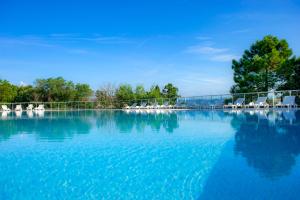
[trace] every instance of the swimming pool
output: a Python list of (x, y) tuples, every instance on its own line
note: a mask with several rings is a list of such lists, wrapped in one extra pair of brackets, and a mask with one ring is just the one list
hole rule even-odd
[(0, 199), (300, 199), (300, 111), (290, 110), (266, 111), (213, 111), (166, 111), (154, 113), (141, 112), (101, 111), (47, 112), (40, 114), (22, 112), (22, 116), (11, 113), (1, 116), (0, 125)]

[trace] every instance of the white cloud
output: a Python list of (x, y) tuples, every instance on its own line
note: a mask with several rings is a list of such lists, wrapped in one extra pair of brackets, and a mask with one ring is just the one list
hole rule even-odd
[(212, 61), (216, 61), (223, 62), (232, 61), (233, 59), (237, 59), (237, 56), (232, 54), (220, 54), (218, 55), (213, 56), (210, 58)]
[(12, 46), (14, 47), (15, 45), (30, 46), (50, 47), (55, 47), (55, 45), (49, 43), (43, 40), (42, 38), (34, 37), (22, 36), (24, 37), (0, 37), (0, 44), (4, 46)]
[[(221, 94), (228, 93), (228, 91), (231, 85), (231, 81), (227, 78), (219, 75), (215, 76), (217, 75), (212, 76), (208, 74), (196, 72), (195, 71), (193, 72), (182, 72), (182, 75), (176, 80), (176, 84), (180, 87), (180, 90), (184, 96), (204, 95)], [(193, 85), (193, 87), (190, 86)]]
[(187, 48), (186, 52), (190, 53), (199, 54), (215, 54), (224, 52), (228, 51), (228, 49), (222, 48), (214, 48), (209, 46), (195, 45), (196, 46), (191, 46)]
[(131, 43), (134, 42), (127, 38), (119, 36), (103, 36), (98, 34), (88, 35), (83, 34), (67, 33), (63, 34), (65, 33), (58, 34), (60, 33), (55, 33), (57, 34), (52, 34), (48, 35), (48, 39), (50, 40), (68, 42), (79, 42), (83, 41), (88, 42), (86, 41), (92, 42), (101, 43), (118, 44), (127, 43)]
[(194, 54), (200, 56), (206, 56), (204, 57), (208, 60), (220, 62), (227, 62), (232, 60), (233, 59), (237, 59), (237, 56), (230, 52), (230, 49), (226, 48), (220, 48), (212, 47), (212, 45), (194, 45), (186, 48), (185, 52), (187, 53)]

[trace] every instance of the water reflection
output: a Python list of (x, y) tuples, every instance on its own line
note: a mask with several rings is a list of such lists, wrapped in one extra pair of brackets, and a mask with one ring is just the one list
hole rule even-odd
[(173, 112), (155, 112), (157, 113), (149, 112), (140, 112), (142, 111), (134, 112), (128, 112), (119, 111), (121, 112), (109, 111), (104, 112), (98, 112), (97, 121), (97, 127), (107, 127), (116, 128), (119, 132), (124, 133), (131, 133), (134, 129), (138, 132), (144, 132), (146, 128), (150, 128), (158, 133), (162, 129), (171, 134), (175, 129), (179, 128), (179, 121), (177, 113)]
[(11, 112), (7, 111), (3, 111), (1, 114), (2, 119), (6, 119), (7, 118), (9, 113)]
[[(44, 117), (45, 111), (41, 110), (37, 110), (35, 111), (34, 112), (37, 117)], [(31, 113), (30, 112), (30, 114), (31, 114)]]
[(32, 110), (28, 110), (27, 112), (26, 110), (26, 113), (28, 117), (29, 118), (33, 118), (34, 113), (33, 112)]
[(22, 111), (15, 111), (15, 113), (16, 117), (20, 118), (22, 115)]
[(300, 112), (293, 110), (282, 110), (280, 111), (275, 111), (269, 112), (267, 111), (247, 112), (241, 115), (235, 114), (232, 120), (232, 126), (236, 129), (234, 150), (236, 154), (244, 157), (247, 161), (248, 165), (256, 169), (261, 176), (273, 179), (274, 178), (290, 174), (292, 168), (295, 164), (296, 160), (296, 156), (300, 154), (300, 131), (299, 126)]
[[(61, 112), (40, 112), (42, 111), (35, 112), (29, 111), (22, 113), (8, 113), (5, 120), (0, 120), (0, 141), (5, 140), (10, 138), (14, 135), (21, 133), (30, 134), (34, 134), (38, 139), (55, 140), (62, 140), (66, 138), (72, 138), (74, 134), (84, 134), (88, 133), (92, 127), (92, 115), (90, 118), (84, 117), (85, 113), (79, 112), (67, 112), (69, 113)], [(3, 112), (2, 117), (3, 119)]]
[(6, 120), (0, 120), (0, 140), (7, 139), (16, 134), (21, 133), (35, 134), (39, 139), (56, 140), (62, 140), (66, 138), (71, 138), (76, 134), (86, 134), (90, 132), (93, 127), (102, 128), (103, 131), (107, 132), (116, 130), (121, 133), (130, 133), (135, 130), (136, 132), (141, 133), (147, 128), (157, 132), (164, 130), (169, 133), (172, 133), (175, 129), (179, 128), (179, 121), (176, 113), (150, 113), (132, 112), (128, 113), (121, 111), (102, 111), (98, 112), (90, 111), (60, 112), (29, 111), (25, 112), (14, 112), (10, 113), (6, 112), (2, 112), (2, 119)]

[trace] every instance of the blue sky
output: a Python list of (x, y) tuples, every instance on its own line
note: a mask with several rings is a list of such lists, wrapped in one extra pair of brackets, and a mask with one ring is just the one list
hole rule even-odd
[(190, 0), (159, 0), (144, 1), (138, 0), (82, 1), (64, 1), (52, 0), (47, 1), (29, 0), (25, 1), (5, 0), (0, 0), (0, 78), (8, 80), (16, 84), (32, 84), (36, 78), (43, 78), (61, 76), (71, 81), (88, 83), (95, 89), (108, 82), (117, 85), (121, 83), (142, 84), (148, 89), (153, 83), (161, 85), (171, 82), (178, 86), (182, 95), (195, 95), (227, 93), (232, 83), (231, 59), (240, 57), (244, 51), (250, 44), (268, 34), (272, 34), (287, 40), (296, 55), (300, 57), (300, 2), (293, 0), (227, 0), (212, 0), (208, 1)]

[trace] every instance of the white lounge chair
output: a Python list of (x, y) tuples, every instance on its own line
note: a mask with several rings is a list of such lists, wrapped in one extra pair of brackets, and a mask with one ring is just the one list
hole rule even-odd
[(160, 109), (161, 106), (156, 102), (153, 104), (153, 109)]
[(257, 108), (262, 108), (260, 107), (267, 108), (269, 107), (269, 104), (266, 102), (267, 98), (268, 97), (258, 97), (257, 101), (254, 103), (254, 106)]
[(6, 106), (8, 105), (3, 105), (1, 106), (3, 111), (10, 112), (12, 110)]
[(159, 107), (162, 109), (167, 109), (172, 107), (171, 104), (170, 106), (168, 101), (166, 101)]
[(19, 111), (22, 112), (22, 106), (21, 105), (16, 105), (15, 110), (15, 111)]
[(156, 103), (151, 103), (147, 105), (146, 108), (147, 109), (153, 109), (154, 108), (154, 104)]
[(123, 109), (129, 109), (131, 107), (129, 105), (125, 104), (126, 106), (123, 107)]
[(45, 109), (43, 104), (41, 104), (37, 107), (33, 109), (36, 111), (44, 111)]
[(146, 102), (142, 102), (140, 106), (137, 106), (137, 108), (142, 109), (146, 109), (147, 107), (147, 103)]
[(147, 109), (158, 109), (160, 107), (157, 102), (152, 103), (151, 105), (147, 105), (146, 108)]
[(231, 103), (228, 104), (223, 106), (223, 108), (238, 108), (243, 106), (245, 101), (245, 98), (238, 98), (233, 104)]
[(297, 104), (295, 102), (295, 96), (285, 96), (282, 102), (283, 103), (280, 103), (276, 104), (276, 107), (289, 107), (287, 108), (292, 107), (297, 107)]
[(32, 104), (29, 104), (26, 109), (28, 111), (32, 111), (34, 107), (33, 106)]
[(125, 109), (137, 109), (137, 103), (134, 103), (130, 106), (128, 106), (128, 105), (123, 108)]
[(254, 108), (255, 107), (255, 103), (253, 102), (248, 103), (250, 104), (245, 105), (245, 108)]

